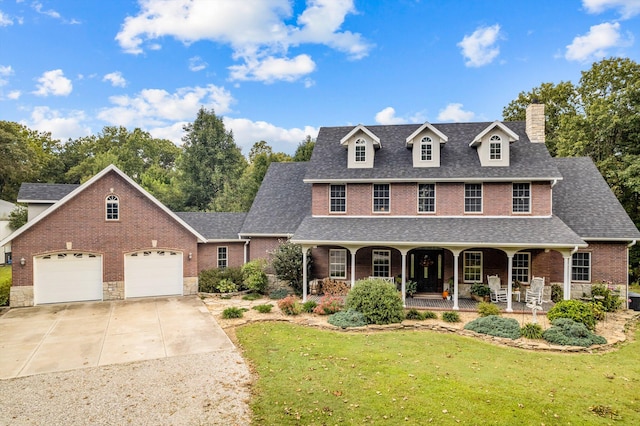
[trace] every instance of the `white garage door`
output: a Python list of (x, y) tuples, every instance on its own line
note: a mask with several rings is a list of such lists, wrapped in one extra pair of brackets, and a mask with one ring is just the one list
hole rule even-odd
[(102, 269), (102, 257), (99, 255), (83, 253), (61, 253), (43, 256), (34, 257), (34, 304), (57, 303), (64, 302), (94, 300), (102, 300), (103, 296)]
[(152, 250), (150, 251), (142, 251), (125, 255), (125, 298), (138, 297), (173, 295), (182, 295), (183, 291), (183, 283), (182, 252), (173, 251)]

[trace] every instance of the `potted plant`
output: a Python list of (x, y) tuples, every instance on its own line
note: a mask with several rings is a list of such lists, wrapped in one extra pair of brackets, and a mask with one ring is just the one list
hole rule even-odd
[(490, 296), (490, 290), (489, 286), (482, 283), (477, 283), (477, 282), (471, 285), (470, 292), (473, 298), (478, 301), (488, 301)]
[(410, 280), (405, 283), (405, 292), (407, 296), (412, 297), (417, 291), (417, 282)]

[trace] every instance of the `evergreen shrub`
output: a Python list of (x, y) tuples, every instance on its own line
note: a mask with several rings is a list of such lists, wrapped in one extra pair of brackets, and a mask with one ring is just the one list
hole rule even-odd
[(363, 315), (360, 312), (350, 309), (349, 310), (337, 312), (329, 316), (328, 321), (332, 325), (343, 328), (352, 327), (359, 327), (367, 325), (367, 322)]
[(596, 320), (592, 307), (587, 303), (577, 300), (562, 300), (558, 302), (548, 311), (547, 316), (548, 320), (552, 322), (558, 318), (567, 318), (583, 324), (590, 330), (595, 330)]
[(470, 330), (479, 333), (493, 336), (510, 338), (511, 339), (516, 339), (521, 336), (519, 324), (514, 318), (505, 318), (495, 315), (488, 315), (490, 316), (480, 317), (464, 325), (464, 329)]
[(460, 317), (458, 313), (453, 311), (442, 312), (442, 320), (446, 322), (453, 323), (459, 322), (461, 321)]
[(522, 336), (528, 339), (541, 339), (543, 335), (543, 328), (539, 324), (535, 323), (526, 323), (520, 330)]
[(400, 323), (404, 318), (404, 313), (402, 300), (394, 284), (378, 279), (365, 279), (357, 281), (352, 289), (347, 296), (346, 303), (346, 308), (355, 310), (362, 313), (368, 324), (381, 324)]
[(583, 323), (574, 321), (568, 318), (558, 318), (552, 321), (552, 326), (543, 333), (543, 338), (550, 343), (560, 345), (579, 346), (588, 347), (594, 344), (606, 344), (606, 339), (591, 332)]

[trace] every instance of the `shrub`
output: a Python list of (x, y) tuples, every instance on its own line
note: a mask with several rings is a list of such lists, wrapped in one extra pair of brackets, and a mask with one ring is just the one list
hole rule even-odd
[(543, 329), (539, 324), (535, 323), (526, 323), (520, 330), (522, 336), (529, 339), (541, 339), (543, 335)]
[(560, 285), (556, 284), (552, 284), (551, 287), (551, 300), (555, 303), (559, 302), (559, 301), (563, 300), (563, 289)]
[(221, 293), (229, 293), (234, 292), (238, 290), (237, 285), (229, 279), (227, 278), (223, 278), (225, 279), (220, 280), (217, 286), (218, 291)]
[[(6, 278), (0, 278), (0, 306), (4, 306), (9, 304), (10, 294), (10, 289), (12, 281), (11, 268), (7, 268), (7, 274), (0, 273), (0, 276), (6, 275)], [(5, 267), (0, 267), (4, 270)]]
[[(596, 284), (592, 286), (591, 294), (594, 298), (594, 302), (600, 304), (605, 312), (613, 312), (620, 308), (622, 304), (622, 299), (604, 284)], [(598, 299), (595, 298), (597, 295)]]
[(342, 298), (337, 296), (332, 296), (328, 295), (323, 297), (322, 298), (319, 304), (314, 308), (313, 313), (321, 315), (330, 315), (341, 311), (344, 306), (344, 302)]
[(361, 312), (366, 320), (368, 324), (383, 324), (398, 323), (402, 321), (404, 316), (402, 300), (394, 285), (383, 280), (377, 279), (366, 279), (357, 281), (347, 296), (346, 307)]
[(269, 297), (272, 299), (277, 300), (282, 299), (288, 296), (289, 292), (288, 290), (284, 288), (280, 288), (275, 290), (270, 293)]
[(490, 316), (480, 317), (466, 324), (463, 329), (465, 329), (488, 335), (513, 339), (517, 339), (521, 336), (519, 324), (514, 318), (505, 318), (491, 314)]
[(350, 309), (346, 311), (341, 311), (336, 313), (332, 315), (328, 318), (328, 322), (333, 325), (339, 327), (343, 328), (352, 327), (359, 327), (367, 325), (367, 322), (364, 317), (360, 312)]
[(606, 317), (606, 312), (602, 305), (600, 303), (596, 302), (589, 302), (588, 304), (592, 311), (595, 319), (597, 321), (601, 321), (605, 319)]
[(227, 319), (243, 318), (243, 314), (246, 309), (234, 307), (229, 307), (224, 310), (222, 314), (222, 318)]
[(295, 296), (291, 295), (284, 298), (278, 301), (278, 305), (282, 312), (286, 315), (297, 315), (301, 313), (301, 305), (299, 301)]
[(270, 313), (273, 307), (273, 305), (269, 304), (260, 304), (262, 305), (257, 305), (252, 308), (260, 313)]
[(460, 322), (461, 320), (459, 315), (457, 312), (449, 311), (447, 312), (443, 312), (442, 315), (442, 320), (446, 322), (453, 323)]
[[(298, 244), (293, 244), (289, 240), (277, 246), (279, 247), (270, 253), (272, 258), (272, 265), (278, 278), (282, 280), (287, 281), (297, 294), (302, 294), (303, 276), (303, 261), (302, 246)], [(309, 272), (311, 270), (312, 262), (312, 256), (307, 256), (307, 266)]]
[(255, 259), (245, 264), (242, 268), (245, 284), (247, 289), (257, 293), (264, 293), (268, 284), (268, 277), (264, 271), (266, 267), (266, 261), (263, 259)]
[(552, 321), (552, 326), (543, 333), (543, 338), (550, 343), (560, 345), (581, 346), (588, 347), (594, 344), (606, 344), (606, 339), (600, 336), (593, 334), (583, 323), (577, 322), (567, 318), (558, 318)]
[(595, 329), (596, 320), (592, 308), (586, 303), (576, 300), (562, 300), (557, 303), (548, 311), (547, 316), (550, 322), (558, 318), (567, 318), (584, 324), (588, 329), (593, 330)]
[[(234, 268), (227, 268), (221, 269), (215, 268), (204, 270), (199, 273), (199, 291), (209, 293), (222, 293), (242, 289), (243, 281), (242, 269), (233, 267)], [(230, 288), (229, 282), (235, 284), (235, 290), (222, 291)], [(223, 289), (220, 288), (220, 283), (224, 280), (228, 281), (223, 284)]]
[(481, 317), (485, 317), (493, 315), (498, 316), (500, 315), (500, 309), (495, 305), (491, 303), (485, 302), (480, 302), (478, 305), (478, 312)]
[(424, 317), (424, 319), (437, 319), (438, 317), (436, 313), (431, 311), (423, 311), (422, 313)]
[(315, 311), (314, 310), (318, 304), (313, 300), (308, 300), (302, 304), (302, 311), (306, 313), (312, 313)]
[(426, 318), (425, 317), (421, 311), (420, 313), (417, 309), (413, 308), (406, 312), (405, 317), (408, 320), (423, 320)]
[(470, 293), (479, 297), (483, 297), (491, 295), (490, 294), (490, 290), (489, 286), (482, 283), (475, 283), (471, 285), (470, 289)]
[(258, 293), (251, 293), (244, 295), (241, 300), (254, 301), (262, 298), (262, 295)]

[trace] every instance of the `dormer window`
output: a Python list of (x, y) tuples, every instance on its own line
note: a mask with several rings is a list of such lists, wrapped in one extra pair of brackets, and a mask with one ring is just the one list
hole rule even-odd
[(358, 162), (365, 162), (366, 160), (366, 142), (362, 139), (357, 139), (355, 142), (355, 161)]
[(501, 160), (502, 158), (502, 141), (499, 135), (493, 135), (490, 139), (490, 159), (493, 160)]
[(405, 139), (406, 147), (412, 151), (412, 155), (413, 167), (440, 167), (440, 160), (443, 147), (449, 138), (432, 125), (426, 122)]
[(470, 142), (469, 146), (477, 149), (477, 153), (482, 167), (508, 167), (510, 164), (510, 144), (519, 140), (519, 136), (503, 123), (498, 121), (494, 121), (481, 132)]
[(111, 221), (119, 221), (119, 198), (115, 195), (110, 195), (106, 197), (106, 220)]
[(425, 137), (423, 138), (422, 138), (420, 146), (421, 158), (422, 161), (430, 161), (432, 160), (433, 150), (433, 146), (432, 139), (429, 137)]
[(348, 151), (347, 158), (347, 168), (374, 168), (374, 162), (375, 152), (382, 148), (379, 137), (361, 124), (355, 127), (340, 140), (341, 145), (345, 147)]

